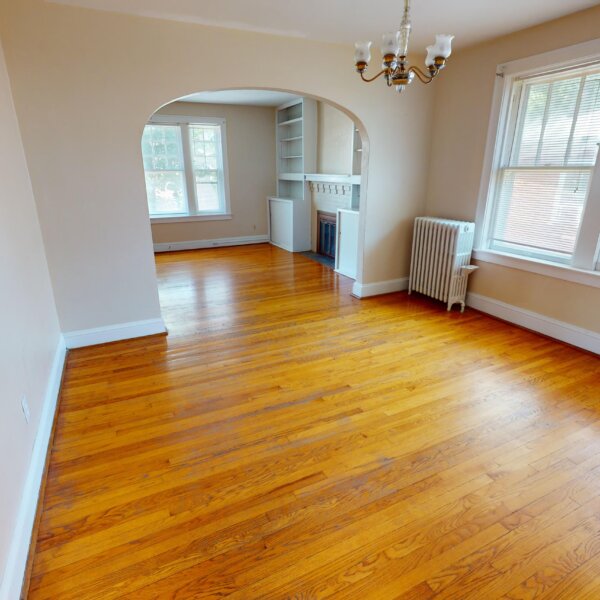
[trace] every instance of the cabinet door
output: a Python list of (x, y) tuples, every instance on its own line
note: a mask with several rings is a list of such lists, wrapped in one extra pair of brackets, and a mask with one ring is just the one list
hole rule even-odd
[(338, 246), (336, 259), (338, 272), (351, 278), (356, 280), (357, 266), (357, 255), (358, 235), (359, 213), (341, 210), (338, 213)]
[(290, 201), (269, 198), (270, 235), (271, 242), (275, 245), (289, 251), (293, 250), (293, 207)]

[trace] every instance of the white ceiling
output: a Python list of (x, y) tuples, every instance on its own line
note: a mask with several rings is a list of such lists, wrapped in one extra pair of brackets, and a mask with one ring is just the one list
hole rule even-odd
[(179, 99), (181, 101), (203, 103), (260, 106), (266, 106), (275, 107), (296, 99), (300, 97), (288, 93), (264, 90), (228, 90), (226, 91), (210, 91), (193, 94)]
[[(403, 0), (372, 0), (367, 3), (363, 0), (302, 0), (295, 2), (279, 0), (49, 0), (59, 3), (111, 11), (192, 22), (229, 28), (247, 30), (342, 43), (352, 43), (357, 40), (372, 39), (376, 44), (383, 32), (397, 28), (402, 12)], [(453, 33), (456, 37), (455, 44), (462, 46), (514, 31), (599, 4), (600, 0), (412, 0), (413, 40), (415, 45), (422, 47), (432, 42), (434, 33)]]

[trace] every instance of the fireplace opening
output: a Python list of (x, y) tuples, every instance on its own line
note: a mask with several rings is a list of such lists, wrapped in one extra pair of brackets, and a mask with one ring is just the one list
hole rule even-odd
[(317, 224), (318, 228), (317, 245), (317, 253), (331, 259), (335, 259), (337, 223), (335, 214), (323, 211), (317, 211)]

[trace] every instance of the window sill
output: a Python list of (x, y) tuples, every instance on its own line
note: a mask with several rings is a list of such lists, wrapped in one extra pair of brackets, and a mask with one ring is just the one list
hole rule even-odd
[(537, 259), (521, 257), (496, 251), (486, 250), (473, 250), (473, 258), (479, 261), (496, 264), (507, 267), (530, 272), (542, 275), (593, 287), (600, 288), (600, 272), (580, 269), (569, 266), (552, 263)]
[(172, 223), (199, 221), (211, 221), (232, 220), (232, 213), (220, 213), (218, 214), (195, 215), (179, 216), (174, 216), (150, 217), (151, 224)]

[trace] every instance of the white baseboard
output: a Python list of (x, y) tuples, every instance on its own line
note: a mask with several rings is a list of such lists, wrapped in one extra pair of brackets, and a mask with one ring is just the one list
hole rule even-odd
[(108, 326), (84, 330), (74, 331), (63, 333), (67, 348), (72, 349), (128, 339), (163, 333), (167, 331), (164, 321), (161, 318), (112, 325)]
[(564, 322), (488, 297), (470, 292), (467, 296), (467, 305), (480, 311), (559, 340), (600, 355), (600, 334), (568, 323)]
[(228, 246), (233, 246), (253, 244), (264, 243), (269, 241), (268, 235), (255, 235), (253, 236), (234, 237), (224, 238), (220, 238), (205, 240), (198, 240), (178, 242), (162, 243), (158, 243), (154, 244), (154, 252), (164, 252), (186, 250), (201, 249)]
[(403, 278), (383, 281), (373, 283), (363, 284), (356, 282), (353, 285), (352, 294), (357, 297), (361, 298), (379, 295), (401, 291), (408, 289), (408, 277)]
[(66, 348), (64, 340), (61, 336), (56, 349), (48, 381), (37, 433), (35, 439), (31, 460), (24, 487), (21, 502), (8, 552), (4, 576), (0, 589), (0, 600), (14, 600), (20, 597), (37, 508), (39, 493), (47, 455), (49, 442), (55, 415), (66, 354)]

